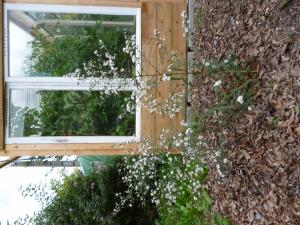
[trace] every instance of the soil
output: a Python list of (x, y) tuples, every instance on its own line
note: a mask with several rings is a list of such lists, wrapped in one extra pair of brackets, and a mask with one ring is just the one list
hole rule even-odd
[[(218, 131), (211, 130), (206, 136), (211, 139), (221, 135), (226, 139), (226, 152), (230, 165), (226, 172), (226, 177), (221, 179), (216, 168), (216, 159), (209, 162), (210, 172), (207, 184), (214, 201), (213, 210), (231, 218), (233, 224), (240, 225), (256, 224), (261, 225), (300, 225), (300, 0), (196, 0), (195, 9), (196, 28), (194, 33), (195, 55), (195, 61), (199, 63), (209, 59), (222, 60), (230, 54), (236, 54), (241, 65), (250, 61), (256, 70), (260, 85), (256, 91), (254, 104), (251, 110), (236, 120), (228, 121), (228, 127)], [(206, 88), (202, 81), (196, 79), (197, 91), (193, 99), (204, 98), (208, 99), (213, 98), (213, 93)]]

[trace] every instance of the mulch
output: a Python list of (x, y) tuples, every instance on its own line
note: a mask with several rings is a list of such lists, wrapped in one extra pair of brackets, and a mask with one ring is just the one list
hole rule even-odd
[[(213, 210), (231, 218), (233, 224), (240, 225), (252, 224), (263, 225), (300, 225), (300, 0), (197, 0), (195, 6), (196, 10), (196, 26), (194, 34), (195, 54), (195, 61), (200, 63), (207, 59), (222, 60), (230, 54), (237, 54), (240, 64), (251, 62), (256, 68), (260, 86), (256, 91), (254, 104), (251, 110), (236, 120), (228, 121), (228, 126), (221, 131), (210, 130), (206, 135), (207, 139), (215, 140), (217, 136), (225, 137), (226, 152), (230, 165), (225, 172), (226, 177), (221, 179), (216, 168), (216, 160), (209, 161), (210, 172), (207, 184), (214, 201)], [(200, 102), (195, 102), (200, 111), (202, 100), (214, 98), (211, 89), (207, 88), (201, 79), (196, 78), (195, 83), (197, 87), (194, 98)]]

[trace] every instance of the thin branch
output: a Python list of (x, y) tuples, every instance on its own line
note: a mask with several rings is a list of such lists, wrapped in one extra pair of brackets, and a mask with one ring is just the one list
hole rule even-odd
[(5, 160), (5, 161), (0, 163), (0, 169), (10, 164), (20, 158), (21, 157), (10, 157), (9, 159)]

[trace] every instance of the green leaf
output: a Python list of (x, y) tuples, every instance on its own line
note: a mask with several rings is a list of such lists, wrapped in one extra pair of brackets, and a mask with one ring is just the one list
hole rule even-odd
[(205, 200), (208, 204), (209, 205), (213, 204), (212, 203), (212, 200), (209, 194), (204, 190), (202, 194)]
[(214, 223), (215, 221), (216, 225), (231, 225), (231, 223), (229, 219), (227, 218), (223, 218), (218, 212), (216, 215), (215, 213), (214, 219)]
[(224, 218), (223, 221), (223, 225), (231, 225), (231, 223), (229, 219), (228, 218)]
[(223, 221), (222, 217), (218, 212), (214, 217), (214, 221), (216, 224), (217, 225), (223, 225)]

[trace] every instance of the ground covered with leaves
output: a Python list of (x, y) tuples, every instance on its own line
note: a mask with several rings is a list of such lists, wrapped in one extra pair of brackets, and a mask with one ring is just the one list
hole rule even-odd
[[(197, 0), (196, 5), (194, 42), (195, 46), (195, 62), (204, 65), (213, 62), (228, 62), (227, 58), (234, 54), (237, 58), (237, 64), (244, 69), (244, 79), (256, 79), (255, 85), (244, 91), (244, 99), (239, 99), (238, 103), (247, 104), (247, 109), (240, 115), (232, 106), (230, 113), (221, 110), (206, 117), (206, 129), (203, 129), (203, 137), (207, 140), (206, 147), (210, 151), (208, 159), (210, 170), (208, 185), (211, 194), (214, 201), (213, 210), (221, 212), (230, 217), (233, 223), (238, 225), (251, 224), (286, 224), (293, 225), (300, 224), (300, 73), (300, 1), (294, 0), (245, 0), (241, 1)], [(200, 115), (207, 112), (207, 108), (214, 104), (219, 98), (214, 87), (218, 86), (221, 93), (229, 90), (228, 84), (233, 82), (237, 73), (227, 70), (225, 77), (207, 75), (200, 69), (195, 72), (195, 81), (196, 87), (193, 101), (198, 110)]]

